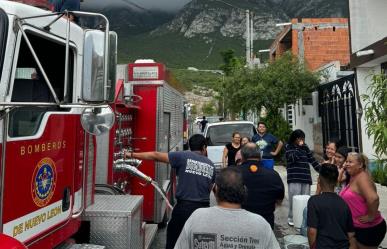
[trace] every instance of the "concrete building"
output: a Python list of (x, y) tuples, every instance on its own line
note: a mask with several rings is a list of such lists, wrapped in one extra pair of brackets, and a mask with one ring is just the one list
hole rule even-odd
[[(273, 43), (270, 48), (270, 59), (274, 60), (286, 52), (289, 51), (300, 58), (310, 70), (322, 72), (321, 84), (327, 84), (349, 74), (341, 71), (349, 67), (350, 51), (348, 21), (346, 18), (305, 18), (303, 19), (292, 19), (290, 25), (286, 26)], [(323, 153), (323, 145), (328, 140), (334, 136), (340, 136), (341, 132), (331, 131), (332, 126), (329, 122), (336, 118), (323, 118), (321, 113), (325, 110), (322, 106), (323, 100), (319, 96), (318, 92), (314, 92), (309, 98), (304, 99), (300, 99), (295, 103), (285, 106), (282, 110), (283, 116), (289, 123), (293, 129), (302, 129), (306, 134), (306, 142), (311, 149), (319, 153)], [(338, 130), (344, 129), (336, 124)]]
[[(387, 16), (386, 12), (387, 8), (387, 0), (350, 0), (349, 2), (351, 45), (351, 66), (356, 72), (355, 77), (356, 85), (358, 89), (358, 97), (366, 93), (371, 81), (370, 75), (383, 73), (387, 74)], [(360, 150), (367, 154), (372, 160), (374, 158), (373, 139), (368, 137), (365, 129), (367, 125), (362, 114), (362, 109), (365, 106), (360, 97), (357, 106), (359, 117), (359, 140)]]

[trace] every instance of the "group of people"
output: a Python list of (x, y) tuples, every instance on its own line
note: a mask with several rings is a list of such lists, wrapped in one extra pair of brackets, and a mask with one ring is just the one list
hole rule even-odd
[(292, 212), (293, 196), (301, 194), (310, 195), (310, 187), (312, 183), (310, 165), (319, 173), (316, 194), (308, 200), (306, 223), (308, 228), (307, 232), (310, 248), (356, 248), (363, 249), (377, 248), (384, 239), (386, 231), (386, 222), (378, 210), (379, 206), (379, 199), (374, 182), (367, 169), (368, 158), (360, 153), (350, 151), (347, 147), (341, 146), (339, 142), (334, 140), (328, 142), (325, 148), (325, 160), (319, 164), (305, 143), (305, 133), (301, 130), (293, 131), (285, 148), (289, 202), (289, 212), (288, 221), (289, 225), (293, 225)]
[(274, 157), (279, 154), (283, 146), (283, 142), (279, 140), (274, 136), (270, 133), (267, 133), (267, 128), (265, 122), (258, 122), (257, 130), (257, 134), (253, 135), (252, 138), (246, 136), (242, 136), (237, 130), (232, 135), (232, 141), (226, 144), (223, 153), (222, 161), (223, 167), (229, 166), (240, 165), (242, 162), (241, 152), (241, 148), (246, 144), (251, 141), (256, 144), (259, 148), (261, 152), (261, 161), (270, 161), (274, 164), (273, 156)]
[[(258, 134), (251, 138), (242, 137), (237, 131), (232, 136), (232, 142), (225, 147), (224, 160), (226, 166), (239, 165), (234, 167), (224, 167), (217, 173), (214, 165), (207, 157), (207, 148), (206, 139), (200, 134), (193, 135), (189, 140), (190, 151), (171, 152), (167, 153), (155, 152), (127, 152), (125, 156), (146, 160), (155, 160), (168, 163), (175, 169), (178, 177), (176, 196), (177, 201), (168, 224), (166, 248), (280, 248), (273, 232), (275, 207), (284, 199), (284, 185), (279, 175), (275, 170), (263, 167), (260, 163), (262, 159), (271, 159), (280, 152), (283, 143), (270, 134), (266, 132), (266, 124), (258, 123)], [(300, 130), (295, 130), (291, 134), (285, 149), (289, 203), (288, 224), (293, 225), (292, 215), (293, 195), (305, 194), (309, 195), (312, 182), (310, 164), (319, 173), (317, 193), (308, 200), (306, 222), (308, 229), (307, 235), (311, 248), (377, 248), (385, 236), (386, 224), (378, 209), (379, 201), (375, 186), (367, 170), (367, 160), (362, 154), (351, 152), (337, 143), (329, 142), (326, 147), (326, 160), (320, 163), (315, 158), (305, 142), (305, 133)], [(217, 203), (215, 207), (209, 207), (210, 192), (214, 193)]]

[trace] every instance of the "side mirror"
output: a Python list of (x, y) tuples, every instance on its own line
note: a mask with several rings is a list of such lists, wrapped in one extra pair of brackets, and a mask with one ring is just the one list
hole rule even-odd
[(109, 34), (109, 63), (108, 69), (107, 96), (107, 101), (109, 102), (113, 102), (115, 98), (115, 87), (117, 79), (116, 80), (117, 60), (117, 33), (110, 31)]
[(98, 107), (92, 108), (85, 108), (81, 116), (81, 124), (85, 131), (93, 135), (101, 135), (107, 132), (111, 129), (114, 124), (115, 116), (111, 108), (109, 107), (110, 106), (102, 108)]
[(83, 66), (82, 98), (83, 101), (88, 102), (103, 102), (104, 99), (105, 76), (106, 71), (104, 67), (105, 65), (105, 44), (104, 33), (100, 31), (94, 30), (85, 30), (85, 36)]

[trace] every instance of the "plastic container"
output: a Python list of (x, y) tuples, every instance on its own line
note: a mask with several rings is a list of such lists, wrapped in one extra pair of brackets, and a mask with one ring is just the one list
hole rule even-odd
[(310, 197), (309, 195), (296, 195), (294, 196), (293, 197), (293, 217), (294, 227), (300, 229), (302, 224), (303, 218), (303, 212), (305, 208)]
[(262, 159), (261, 162), (261, 166), (268, 169), (273, 169), (274, 167), (274, 159)]
[(284, 243), (285, 249), (309, 249), (309, 246), (307, 237), (299, 235), (288, 235), (284, 237)]

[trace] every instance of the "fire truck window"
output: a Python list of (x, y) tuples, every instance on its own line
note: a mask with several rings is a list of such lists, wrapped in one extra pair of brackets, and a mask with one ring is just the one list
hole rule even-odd
[[(25, 102), (34, 103), (38, 102), (51, 103), (55, 102), (54, 98), (47, 84), (24, 39), (22, 39), (18, 58), (14, 84), (11, 95), (11, 102)], [(28, 37), (56, 94), (60, 101), (64, 101), (64, 85), (65, 63), (65, 45), (28, 33)], [(45, 113), (49, 111), (68, 111), (68, 109), (61, 109), (57, 106), (49, 107), (40, 107), (20, 107), (13, 109), (10, 113), (9, 132), (9, 136), (13, 137), (26, 136), (33, 136), (38, 130), (42, 119)], [(65, 100), (70, 103), (72, 99), (72, 92), (74, 64), (74, 51), (70, 50), (69, 65), (68, 99)]]
[[(43, 76), (43, 75), (33, 57), (24, 39), (22, 39), (20, 47), (19, 56), (17, 63), (16, 75), (12, 95), (12, 102), (54, 102), (54, 99)], [(27, 35), (36, 54), (39, 59), (44, 70), (56, 94), (60, 101), (64, 101), (64, 86), (65, 64), (65, 45), (27, 32)], [(69, 64), (68, 100), (67, 98), (66, 101), (72, 101), (72, 93), (74, 61), (74, 51), (70, 49)]]
[(21, 107), (23, 108), (18, 108), (11, 111), (10, 113), (9, 132), (9, 136), (11, 137), (30, 136), (36, 134), (44, 114), (47, 110), (47, 108), (29, 107)]
[(5, 10), (0, 9), (0, 79), (1, 77), (4, 59), (5, 56), (4, 56), (6, 45), (7, 37), (8, 23), (8, 19), (7, 14), (3, 11)]

